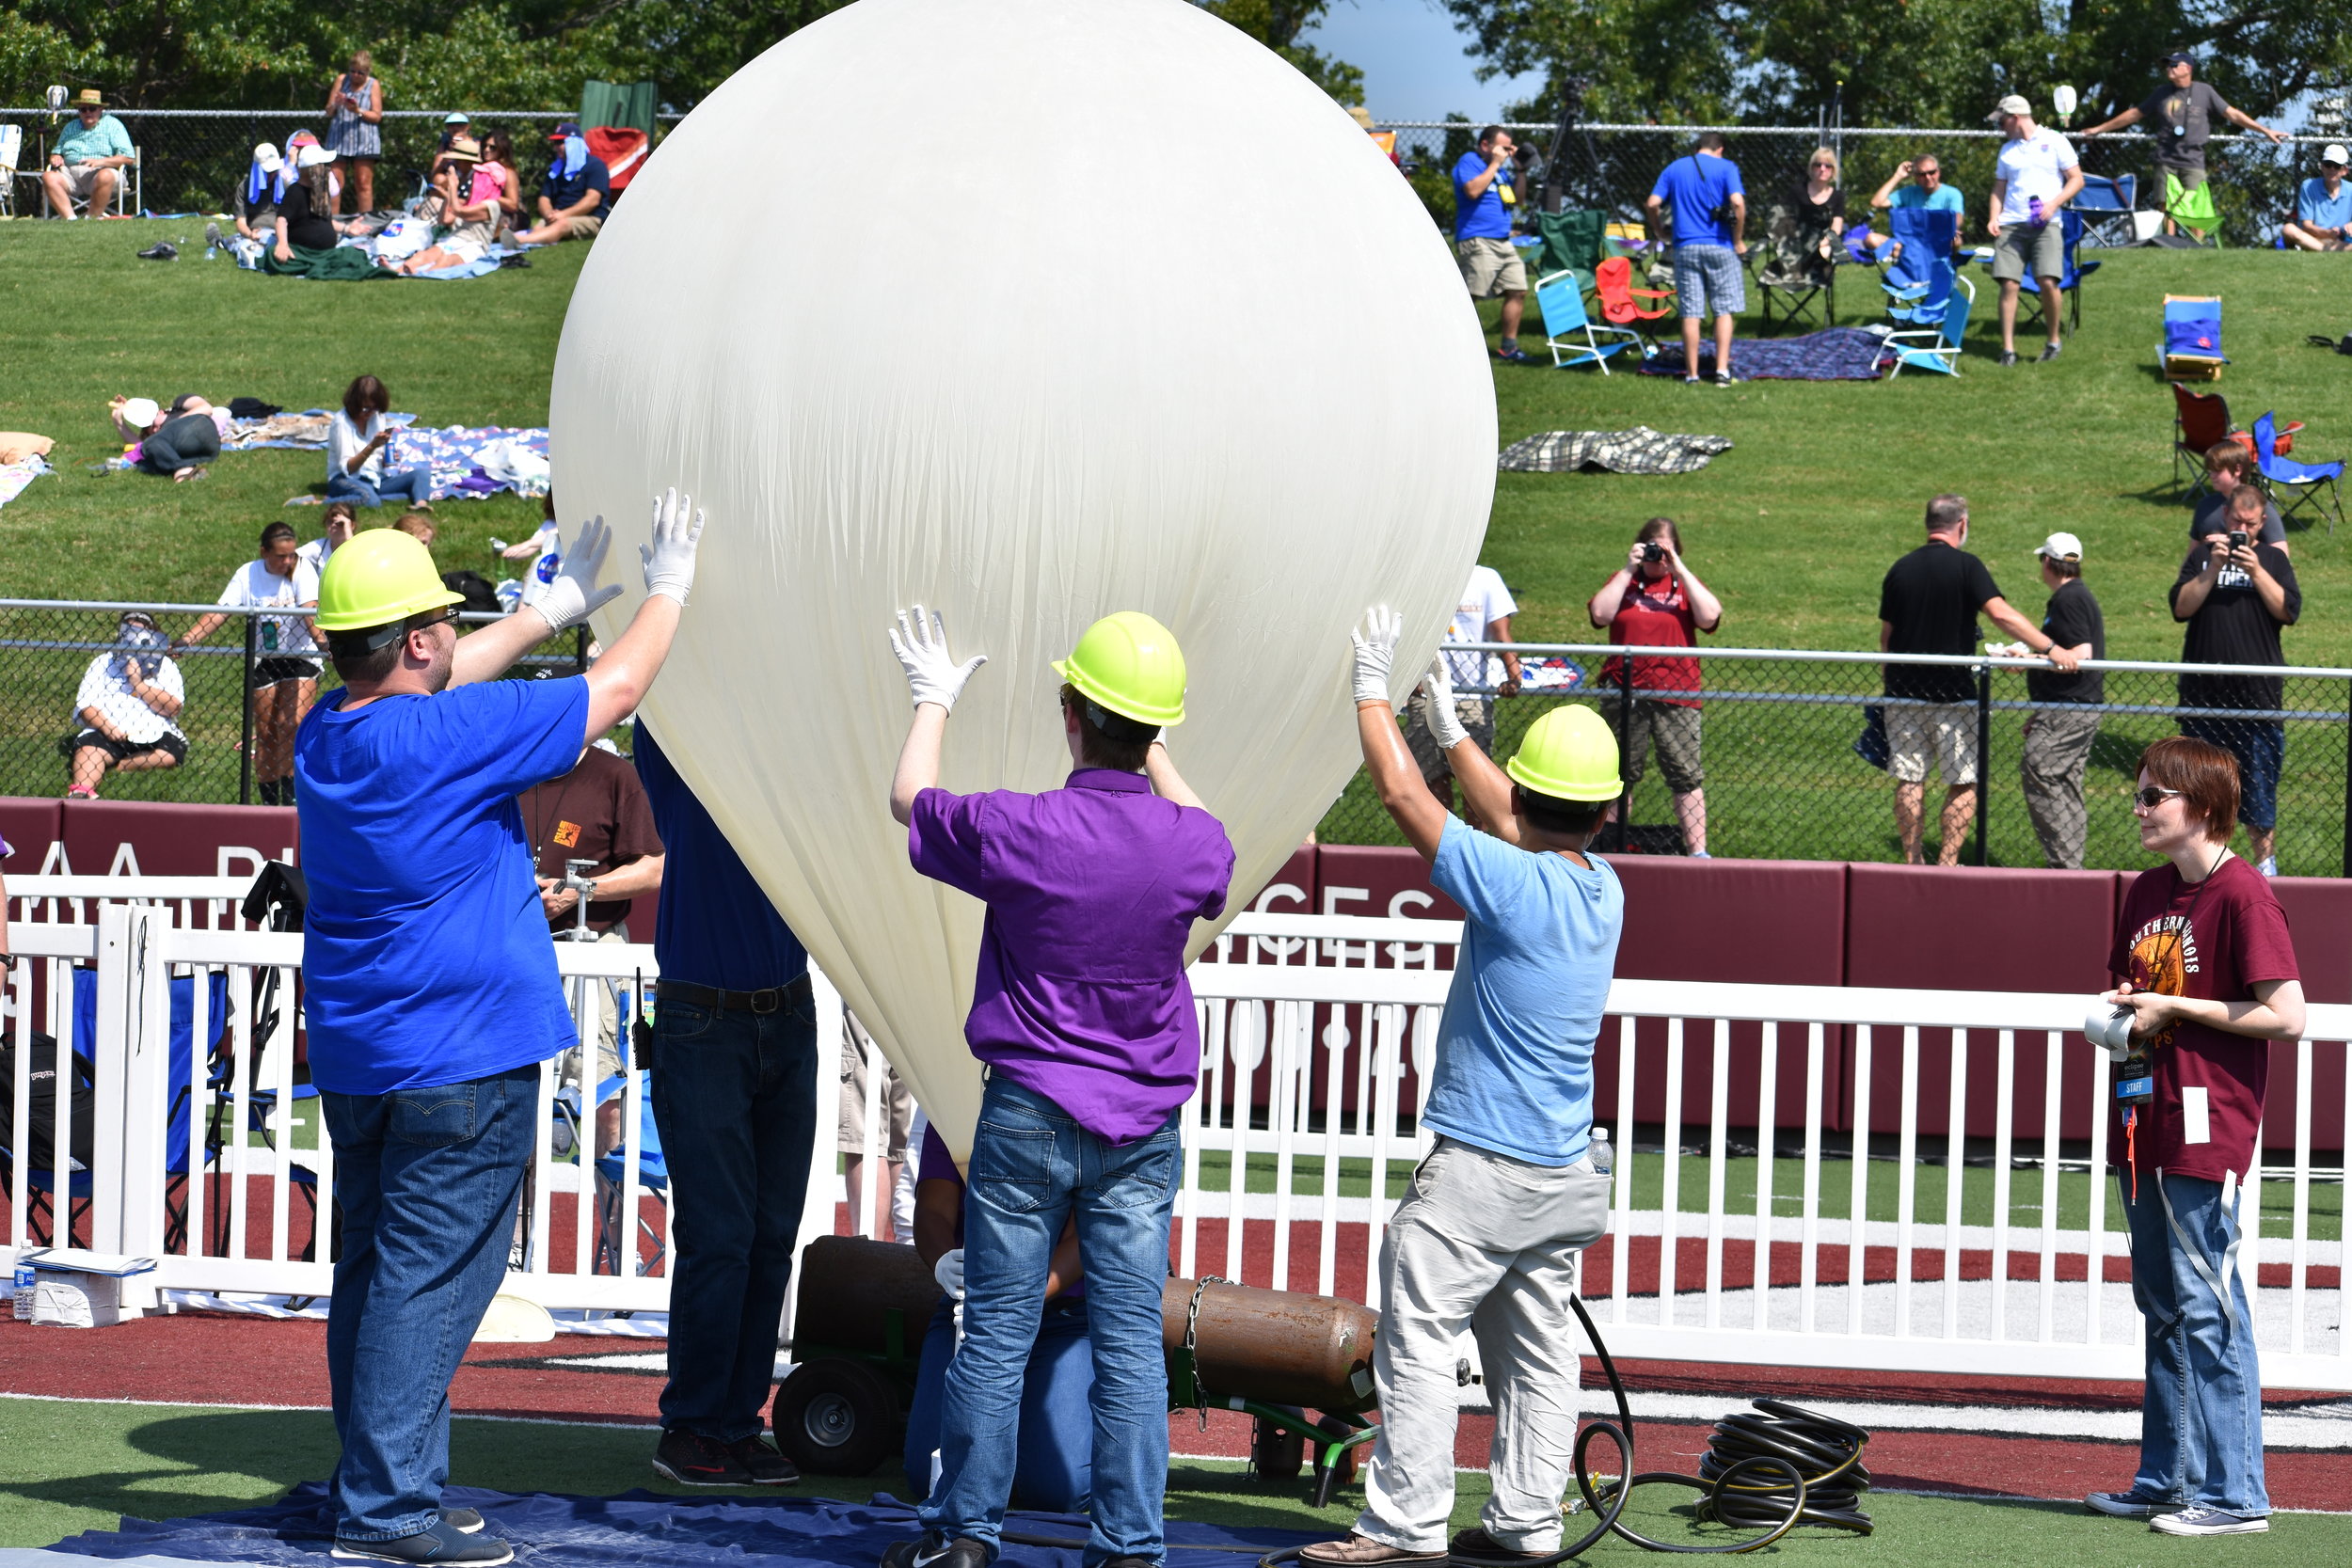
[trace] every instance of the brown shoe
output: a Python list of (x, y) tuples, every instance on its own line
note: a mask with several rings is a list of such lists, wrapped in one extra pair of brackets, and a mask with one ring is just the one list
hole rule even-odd
[(1340, 1568), (1383, 1568), (1387, 1565), (1443, 1562), (1447, 1554), (1442, 1551), (1413, 1551), (1391, 1546), (1352, 1532), (1344, 1539), (1315, 1544), (1300, 1548), (1300, 1561)]
[(1503, 1546), (1482, 1528), (1473, 1528), (1457, 1532), (1449, 1544), (1449, 1558), (1453, 1562), (1485, 1568), (1504, 1568), (1539, 1560), (1557, 1554), (1523, 1551)]

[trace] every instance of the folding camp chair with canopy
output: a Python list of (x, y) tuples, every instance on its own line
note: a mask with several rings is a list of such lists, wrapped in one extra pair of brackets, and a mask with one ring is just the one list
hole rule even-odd
[(1939, 322), (1934, 327), (1889, 333), (1884, 340), (1885, 347), (1897, 356), (1887, 379), (1895, 379), (1906, 366), (1956, 376), (1965, 328), (1975, 301), (1974, 287), (1966, 278), (1955, 276)]
[(2221, 301), (2219, 296), (2180, 296), (2166, 294), (2163, 301), (2163, 338), (2158, 350), (2164, 375), (2169, 380), (2218, 380), (2222, 367), (2229, 362), (2221, 348)]
[(1957, 214), (1920, 208), (1895, 208), (1889, 214), (1890, 246), (1898, 245), (1881, 284), (1888, 295), (1888, 312), (1895, 320), (1931, 327), (1942, 319), (1957, 271), (1952, 256), (1957, 230)]
[(1757, 286), (1764, 325), (1769, 329), (1776, 319), (1787, 325), (1804, 325), (1809, 311), (1824, 328), (1834, 323), (1836, 241), (1828, 222), (1832, 214), (1808, 203), (1783, 202), (1772, 205), (1766, 215), (1762, 244), (1750, 248), (1748, 259)]
[(2329, 520), (2329, 535), (2342, 518), (2341, 479), (2346, 464), (2341, 460), (2310, 465), (2280, 457), (2273, 413), (2267, 412), (2256, 420), (2252, 431), (2255, 460), (2264, 480), (2282, 501), (2282, 521), (2307, 505), (2315, 505)]
[(1539, 276), (1573, 272), (1581, 287), (1589, 287), (1603, 255), (1607, 213), (1596, 210), (1565, 209), (1556, 213), (1534, 214), (1535, 233), (1542, 243), (1536, 261)]
[(1631, 328), (1593, 323), (1587, 314), (1579, 282), (1572, 273), (1561, 273), (1538, 279), (1535, 299), (1545, 325), (1547, 345), (1552, 353), (1555, 368), (1566, 368), (1586, 363), (1597, 364), (1604, 374), (1609, 373), (1608, 356), (1629, 347), (1638, 348), (1645, 358), (1650, 351), (1639, 333)]

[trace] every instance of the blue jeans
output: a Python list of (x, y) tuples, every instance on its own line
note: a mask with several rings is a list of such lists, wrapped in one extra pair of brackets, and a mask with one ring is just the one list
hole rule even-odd
[(2249, 828), (2268, 832), (2276, 826), (2277, 786), (2283, 766), (2284, 724), (2276, 721), (2190, 718), (2180, 721), (2181, 734), (2222, 747), (2235, 755), (2241, 769), (2241, 797), (2239, 817)]
[(803, 986), (795, 1004), (768, 1014), (665, 1000), (659, 1003), (650, 1064), (652, 1104), (675, 1197), (667, 1382), (659, 1401), (662, 1425), (730, 1443), (759, 1433), (773, 1377), (779, 1327), (810, 1170), (816, 1120), (817, 1033), (813, 1002)]
[[(2145, 1171), (2134, 1204), (2128, 1175), (2121, 1182), (2128, 1216), (2135, 1301), (2146, 1321), (2146, 1365), (2140, 1463), (2133, 1488), (2138, 1495), (2252, 1516), (2268, 1513), (2261, 1434), (2261, 1384), (2247, 1292), (2231, 1254), (2239, 1227), (2222, 1202), (2220, 1182)], [(2196, 1265), (2195, 1258), (2227, 1288), (2227, 1304)]]
[(335, 1198), (343, 1215), (326, 1341), (334, 1418), (342, 1450), (331, 1483), (341, 1537), (377, 1542), (417, 1533), (434, 1524), (448, 1469), (449, 1384), (506, 1270), (523, 1175), (532, 1148), (539, 1069), (533, 1065), (469, 1082), (368, 1097), (322, 1092), (321, 1101), (335, 1156)]
[[(1045, 1305), (1024, 1380), (1011, 1497), (1016, 1507), (1067, 1514), (1088, 1511), (1091, 1468), (1089, 1398), (1094, 1380), (1085, 1297), (1058, 1298)], [(907, 1423), (904, 1466), (914, 1496), (920, 1499), (930, 1488), (931, 1454), (940, 1447), (941, 1408), (947, 1368), (955, 1352), (953, 1305), (943, 1303), (932, 1318), (922, 1346), (920, 1367)]]
[(1121, 1555), (1164, 1561), (1163, 1501), (1167, 1474), (1167, 1382), (1160, 1307), (1179, 1151), (1175, 1115), (1148, 1138), (1114, 1146), (1084, 1129), (1052, 1101), (997, 1074), (987, 1085), (976, 1131), (965, 1205), (965, 1341), (946, 1369), (941, 1420), (942, 1480), (920, 1512), (926, 1528), (982, 1542), (993, 1563), (1000, 1554), (998, 1532), (1015, 1477), (1025, 1371), (1040, 1327), (1042, 1290), (1053, 1248), (1073, 1212), (1086, 1286), (1092, 1363), (1090, 1529), (1082, 1561), (1090, 1568)]
[(380, 506), (386, 497), (405, 499), (413, 506), (427, 504), (430, 499), (432, 474), (429, 467), (421, 466), (403, 469), (383, 468), (375, 484), (351, 473), (330, 473), (326, 490), (326, 500), (347, 500), (371, 508)]

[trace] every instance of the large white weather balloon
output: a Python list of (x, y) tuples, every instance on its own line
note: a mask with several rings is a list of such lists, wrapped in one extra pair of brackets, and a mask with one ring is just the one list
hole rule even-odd
[[(1236, 844), (1235, 907), (1300, 843), (1357, 766), (1346, 632), (1372, 601), (1406, 617), (1401, 671), (1427, 658), (1473, 562), (1491, 499), (1496, 421), (1482, 337), (1445, 242), (1404, 180), (1344, 112), (1275, 55), (1184, 0), (862, 0), (794, 34), (737, 73), (666, 136), (601, 232), (569, 305), (552, 388), (552, 457), (565, 529), (598, 511), (616, 526), (616, 562), (646, 533), (647, 497), (675, 483), (709, 512), (699, 578), (674, 655), (644, 707), (650, 726), (780, 909), (961, 1154), (977, 1110), (978, 1077), (961, 1038), (983, 911), (973, 899), (915, 875), (886, 801), (911, 707), (884, 628), (913, 601), (941, 609), (956, 654), (987, 653), (950, 722), (944, 782), (954, 790), (1054, 787), (1069, 769), (1050, 663), (1100, 614), (1139, 609), (1171, 627), (1189, 659), (1188, 721), (1169, 734), (1173, 755)], [(637, 602), (635, 582), (598, 620), (609, 639)]]

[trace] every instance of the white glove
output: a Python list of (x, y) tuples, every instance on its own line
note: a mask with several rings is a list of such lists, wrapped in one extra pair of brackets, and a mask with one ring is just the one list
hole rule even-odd
[(1455, 696), (1445, 654), (1439, 653), (1420, 684), (1419, 689), (1425, 701), (1424, 719), (1431, 735), (1442, 750), (1448, 751), (1470, 738), (1458, 715)]
[(1367, 611), (1363, 630), (1351, 634), (1354, 655), (1354, 700), (1359, 704), (1369, 702), (1391, 703), (1390, 678), (1395, 645), (1402, 632), (1401, 617), (1386, 606), (1375, 606)]
[(964, 1251), (961, 1246), (944, 1253), (933, 1267), (934, 1277), (942, 1289), (950, 1298), (961, 1300), (964, 1292)]
[(705, 513), (692, 509), (691, 496), (681, 496), (675, 487), (654, 500), (651, 542), (641, 546), (641, 562), (647, 596), (667, 595), (684, 608), (694, 578), (698, 544), (705, 523)]
[(891, 646), (906, 673), (914, 705), (936, 704), (950, 712), (966, 681), (988, 659), (986, 655), (976, 656), (958, 665), (949, 655), (941, 616), (918, 604), (913, 607), (911, 626), (907, 611), (898, 612), (896, 627), (889, 633)]
[(571, 547), (563, 554), (559, 574), (533, 608), (548, 621), (551, 631), (561, 631), (587, 620), (592, 612), (622, 593), (618, 584), (598, 588), (597, 581), (612, 533), (599, 514), (582, 526)]

